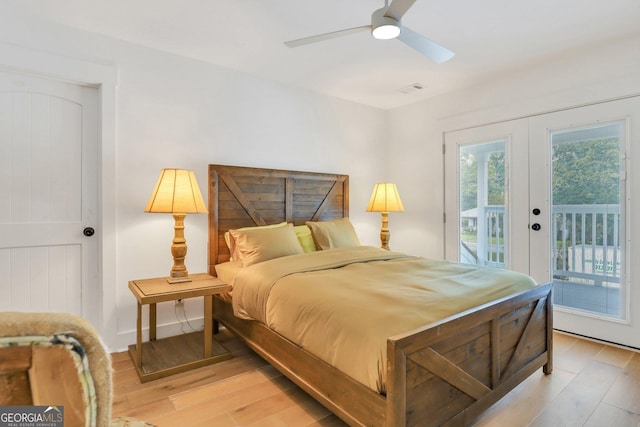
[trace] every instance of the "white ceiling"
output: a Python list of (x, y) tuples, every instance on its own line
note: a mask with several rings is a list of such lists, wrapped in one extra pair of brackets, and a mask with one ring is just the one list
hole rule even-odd
[[(570, 51), (640, 35), (640, 0), (418, 0), (403, 18), (403, 24), (454, 51), (457, 55), (446, 63), (437, 65), (397, 40), (375, 40), (366, 32), (293, 49), (286, 47), (283, 41), (369, 24), (371, 12), (384, 5), (384, 0), (13, 0), (3, 5), (2, 10), (30, 15), (154, 48), (206, 61), (270, 79), (380, 108), (393, 108), (484, 81), (497, 78), (502, 74), (565, 54)], [(398, 90), (416, 83), (422, 84), (425, 88), (406, 95)], [(640, 55), (640, 49), (629, 54)]]

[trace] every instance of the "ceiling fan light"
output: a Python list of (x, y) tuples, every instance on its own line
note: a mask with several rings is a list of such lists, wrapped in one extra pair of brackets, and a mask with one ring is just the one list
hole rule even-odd
[(374, 38), (383, 40), (392, 39), (398, 37), (400, 33), (400, 27), (395, 23), (391, 24), (387, 24), (381, 25), (372, 29), (372, 34)]
[(400, 21), (385, 15), (387, 8), (382, 8), (373, 12), (372, 19), (371, 32), (374, 38), (379, 39), (392, 39), (398, 37), (401, 30)]

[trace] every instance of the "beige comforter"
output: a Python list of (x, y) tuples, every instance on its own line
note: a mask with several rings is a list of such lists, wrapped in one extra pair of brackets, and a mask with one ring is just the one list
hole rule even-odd
[(386, 356), (386, 339), (504, 296), (535, 287), (535, 283), (529, 276), (505, 270), (430, 260), (387, 251), (373, 247), (361, 247), (334, 249), (284, 257), (256, 264), (241, 270), (233, 280), (233, 306), (236, 316), (249, 319), (256, 319), (357, 380), (377, 391), (384, 391)]

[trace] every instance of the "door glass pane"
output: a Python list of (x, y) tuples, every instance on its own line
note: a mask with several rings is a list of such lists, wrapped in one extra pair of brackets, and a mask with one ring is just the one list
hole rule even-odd
[(617, 318), (624, 318), (624, 288), (621, 279), (623, 269), (624, 211), (621, 207), (624, 191), (620, 162), (624, 127), (621, 123), (611, 123), (585, 128), (551, 132), (552, 155), (552, 233), (554, 259), (554, 304)]
[(504, 268), (505, 264), (506, 232), (507, 225), (505, 211), (505, 140), (459, 147), (459, 165), (460, 177), (459, 181), (460, 207), (460, 262)]

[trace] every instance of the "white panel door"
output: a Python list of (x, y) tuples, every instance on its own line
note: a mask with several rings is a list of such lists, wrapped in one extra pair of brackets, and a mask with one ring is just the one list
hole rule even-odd
[(95, 325), (99, 325), (98, 236), (86, 237), (83, 232), (85, 228), (97, 226), (98, 125), (97, 120), (98, 96), (97, 89), (9, 72), (0, 72), (0, 310), (9, 310), (39, 312), (67, 312), (83, 316)]

